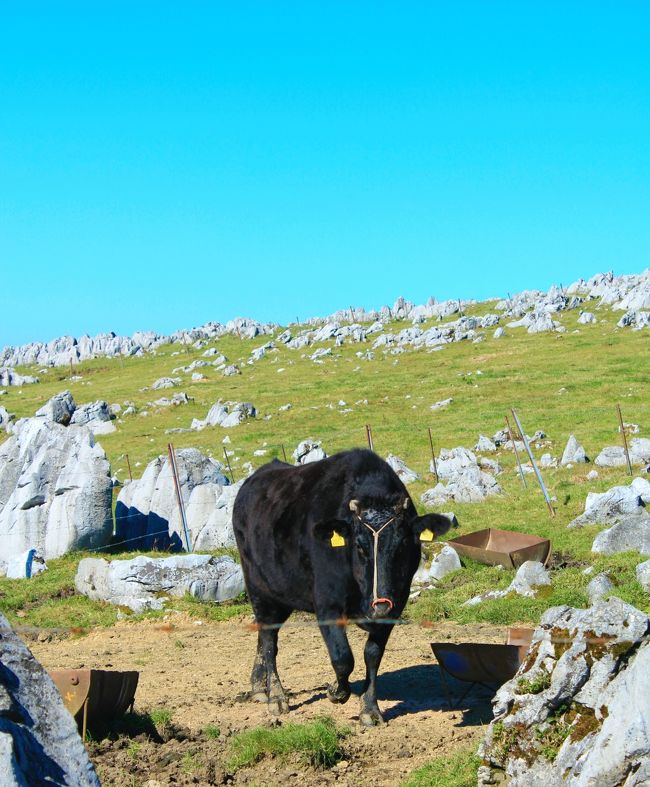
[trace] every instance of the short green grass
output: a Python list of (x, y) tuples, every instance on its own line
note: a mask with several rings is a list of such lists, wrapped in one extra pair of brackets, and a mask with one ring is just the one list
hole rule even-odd
[(411, 773), (406, 780), (402, 783), (401, 787), (469, 787), (476, 784), (478, 768), (480, 764), (480, 759), (476, 753), (476, 746), (459, 750), (453, 753), (441, 756)]
[[(118, 421), (116, 433), (99, 438), (118, 477), (128, 479), (127, 454), (135, 478), (172, 441), (177, 449), (191, 445), (223, 461), (223, 437), (230, 436), (231, 466), (236, 479), (242, 478), (245, 461), (256, 467), (274, 457), (289, 456), (301, 438), (321, 439), (327, 453), (366, 444), (365, 424), (371, 424), (376, 452), (383, 456), (393, 451), (422, 476), (409, 490), (418, 507), (421, 493), (435, 484), (430, 468), (429, 427), (436, 447), (474, 446), (480, 432), (492, 436), (515, 406), (528, 434), (544, 429), (549, 443), (533, 450), (538, 458), (546, 450), (559, 457), (570, 433), (574, 433), (593, 459), (602, 447), (620, 442), (615, 405), (621, 404), (624, 420), (640, 425), (642, 437), (650, 435), (650, 399), (647, 395), (647, 332), (615, 328), (620, 314), (589, 304), (600, 320), (595, 325), (577, 326), (578, 310), (558, 315), (567, 333), (529, 335), (522, 329), (506, 329), (508, 335), (496, 341), (489, 329), (481, 343), (463, 342), (446, 346), (439, 352), (409, 349), (394, 357), (377, 350), (373, 361), (360, 360), (354, 353), (369, 348), (369, 343), (338, 346), (319, 366), (306, 358), (304, 352), (281, 349), (248, 366), (250, 351), (269, 340), (268, 336), (246, 341), (228, 335), (210, 343), (242, 367), (241, 376), (225, 378), (213, 367), (201, 368), (208, 382), (191, 383), (186, 375), (180, 388), (194, 398), (191, 404), (173, 408), (150, 407), (147, 403), (171, 392), (142, 390), (157, 378), (200, 357), (206, 348), (167, 346), (141, 358), (96, 359), (74, 367), (83, 380), (70, 381), (68, 368), (47, 370), (37, 385), (9, 388), (2, 405), (19, 416), (29, 416), (53, 394), (68, 387), (80, 403), (102, 398), (110, 402), (134, 401), (141, 413)], [(513, 573), (471, 563), (432, 591), (423, 593), (408, 613), (416, 620), (449, 618), (461, 622), (535, 622), (546, 607), (557, 604), (586, 605), (585, 589), (590, 579), (580, 572), (589, 562), (617, 579), (616, 595), (647, 611), (650, 600), (633, 575), (639, 554), (596, 558), (589, 550), (599, 525), (570, 531), (565, 526), (583, 510), (587, 493), (630, 482), (624, 468), (599, 470), (599, 479), (587, 483), (585, 476), (592, 466), (542, 470), (544, 480), (555, 501), (556, 518), (551, 519), (533, 475), (527, 476), (527, 490), (518, 481), (513, 453), (502, 451), (496, 457), (505, 470), (498, 478), (504, 494), (475, 505), (448, 504), (441, 509), (456, 511), (463, 533), (488, 527), (506, 528), (551, 538), (555, 554), (565, 557), (569, 568), (554, 570), (552, 588), (541, 591), (535, 599), (508, 598), (465, 608), (462, 603), (473, 595), (508, 584)], [(0, 609), (14, 622), (43, 627), (111, 625), (117, 610), (73, 594), (74, 568), (81, 554), (50, 561), (48, 572), (28, 581), (0, 580)], [(193, 417), (203, 418), (211, 405), (218, 400), (252, 401), (259, 415), (234, 429), (211, 428), (192, 433), (166, 434), (167, 428), (188, 427)], [(186, 597), (167, 606), (216, 621), (251, 610), (243, 599), (232, 605), (206, 605)], [(464, 310), (469, 315), (494, 311), (494, 304), (484, 303)], [(431, 403), (452, 396), (451, 406), (431, 412)], [(409, 324), (395, 323), (387, 329), (397, 332)], [(253, 455), (258, 448), (268, 451), (263, 458)], [(341, 399), (353, 410), (342, 414)], [(292, 403), (290, 411), (278, 412), (285, 403)]]
[(230, 751), (228, 766), (234, 771), (242, 767), (253, 765), (266, 756), (277, 756), (284, 758), (294, 753), (299, 755), (301, 760), (315, 767), (331, 767), (343, 756), (342, 741), (351, 733), (348, 728), (340, 726), (330, 717), (324, 716), (303, 724), (288, 723), (276, 728), (260, 727), (244, 731), (233, 736), (230, 742)]

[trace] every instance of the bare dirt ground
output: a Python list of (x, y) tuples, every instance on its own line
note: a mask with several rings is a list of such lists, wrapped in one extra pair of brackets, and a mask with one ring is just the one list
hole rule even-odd
[[(463, 626), (442, 623), (431, 630), (414, 625), (396, 627), (389, 641), (378, 681), (379, 703), (387, 723), (379, 728), (362, 729), (358, 720), (358, 698), (353, 695), (345, 706), (330, 704), (324, 689), (334, 676), (319, 630), (305, 618), (292, 617), (279, 636), (278, 670), (286, 690), (290, 693), (290, 711), (280, 722), (304, 722), (326, 714), (353, 730), (343, 743), (345, 758), (330, 770), (315, 769), (295, 758), (284, 761), (269, 758), (252, 767), (230, 772), (227, 765), (229, 736), (242, 730), (275, 723), (264, 706), (237, 698), (248, 690), (256, 639), (245, 618), (217, 624), (200, 623), (179, 614), (170, 614), (165, 621), (122, 622), (109, 629), (98, 629), (82, 637), (27, 643), (45, 668), (90, 668), (140, 671), (135, 710), (143, 713), (162, 708), (172, 713), (167, 730), (115, 735), (89, 744), (89, 750), (104, 785), (137, 785), (282, 784), (396, 785), (415, 769), (440, 755), (478, 743), (491, 716), (490, 695), (475, 689), (459, 708), (449, 709), (437, 665), (430, 649), (430, 641), (505, 642), (505, 629), (489, 625)], [(353, 691), (359, 693), (364, 673), (362, 650), (366, 636), (353, 625), (348, 632), (356, 660)], [(452, 683), (455, 699), (464, 692), (468, 684)], [(220, 729), (219, 737), (205, 733), (210, 724)]]

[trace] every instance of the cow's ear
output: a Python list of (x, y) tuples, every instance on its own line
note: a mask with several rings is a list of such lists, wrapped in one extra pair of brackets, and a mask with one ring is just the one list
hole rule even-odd
[(332, 548), (337, 548), (346, 546), (349, 542), (351, 534), (351, 529), (350, 524), (343, 520), (334, 519), (316, 524), (313, 531), (316, 538), (329, 544)]
[(442, 535), (448, 531), (452, 527), (458, 527), (458, 522), (454, 514), (450, 517), (443, 514), (430, 514), (418, 517), (414, 520), (412, 526), (415, 534), (422, 542), (432, 541), (434, 537)]

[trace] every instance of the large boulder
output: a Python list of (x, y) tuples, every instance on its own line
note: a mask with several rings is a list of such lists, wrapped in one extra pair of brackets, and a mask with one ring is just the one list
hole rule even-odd
[[(186, 540), (172, 471), (168, 456), (159, 456), (148, 465), (142, 477), (122, 487), (116, 505), (116, 537), (129, 549), (138, 550), (163, 549), (186, 549)], [(185, 510), (191, 548), (209, 550), (236, 545), (232, 528), (232, 505), (228, 493), (223, 494), (230, 482), (223, 472), (220, 464), (192, 447), (176, 451), (176, 458), (181, 494)]]
[(645, 641), (649, 628), (647, 615), (613, 596), (586, 609), (555, 607), (546, 611), (533, 635), (531, 646), (515, 677), (500, 688), (494, 699), (494, 717), (480, 750), (484, 765), (479, 770), (479, 787), (495, 784), (505, 778), (510, 787), (559, 787), (566, 784), (584, 787), (618, 785), (637, 787), (650, 783), (650, 694), (644, 690), (650, 670), (650, 642)]
[(220, 602), (236, 598), (245, 588), (242, 567), (228, 556), (218, 557), (190, 554), (157, 559), (141, 556), (128, 560), (117, 560), (109, 561), (99, 558), (86, 558), (80, 561), (75, 581), (76, 590), (92, 599), (127, 607), (138, 613), (151, 609), (161, 610), (166, 600), (165, 596), (182, 597), (187, 593), (203, 602)]
[(100, 783), (79, 735), (75, 721), (65, 708), (60, 694), (47, 673), (11, 628), (5, 617), (0, 613), (0, 776), (3, 787), (38, 787), (42, 785), (66, 785), (70, 787), (100, 787)]
[(18, 421), (10, 438), (0, 446), (0, 542), (2, 546), (0, 573), (4, 573), (7, 559), (31, 549), (37, 549), (46, 559), (58, 557), (70, 551), (104, 546), (110, 541), (113, 529), (110, 465), (101, 446), (95, 443), (92, 433), (84, 426), (64, 426), (48, 417), (36, 417)]

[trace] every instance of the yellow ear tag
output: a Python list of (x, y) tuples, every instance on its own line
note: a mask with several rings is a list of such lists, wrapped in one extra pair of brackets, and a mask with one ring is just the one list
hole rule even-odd
[(345, 540), (337, 531), (333, 531), (333, 534), (331, 538), (331, 546), (335, 548), (337, 547), (341, 547), (345, 545)]
[(434, 535), (432, 531), (428, 529), (425, 529), (421, 532), (420, 537), (420, 541), (422, 541), (429, 542), (433, 540)]

